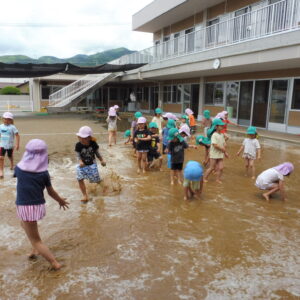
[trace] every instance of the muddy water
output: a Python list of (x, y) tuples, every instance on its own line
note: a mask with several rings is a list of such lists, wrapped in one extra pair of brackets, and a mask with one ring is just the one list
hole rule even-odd
[[(205, 186), (201, 201), (183, 202), (183, 192), (180, 186), (169, 187), (169, 171), (164, 167), (163, 172), (150, 171), (145, 175), (137, 175), (135, 162), (132, 157), (132, 149), (124, 144), (120, 133), (118, 146), (108, 149), (106, 132), (99, 122), (83, 116), (52, 116), (48, 117), (18, 118), (15, 122), (21, 133), (22, 149), (16, 156), (18, 161), (28, 139), (36, 137), (45, 139), (49, 145), (50, 161), (49, 169), (55, 189), (71, 202), (69, 211), (60, 211), (55, 201), (47, 197), (47, 215), (40, 223), (41, 236), (65, 267), (59, 272), (49, 271), (47, 262), (42, 258), (32, 263), (25, 258), (30, 246), (15, 215), (15, 179), (11, 178), (12, 172), (6, 168), (6, 177), (0, 184), (0, 299), (205, 299), (299, 299), (300, 295), (300, 203), (299, 199), (300, 163), (299, 145), (260, 139), (263, 149), (262, 161), (257, 164), (257, 173), (286, 160), (294, 162), (297, 171), (286, 181), (288, 202), (283, 204), (277, 196), (268, 204), (264, 201), (250, 178), (244, 177), (243, 160), (235, 157), (243, 137), (232, 137), (229, 143), (230, 159), (225, 161), (224, 184), (215, 186), (213, 175)], [(88, 189), (93, 199), (86, 206), (80, 203), (80, 194), (75, 177), (75, 158), (73, 150), (76, 139), (75, 133), (82, 124), (91, 126), (100, 145), (101, 151), (107, 162), (107, 168), (101, 168), (101, 174), (109, 188), (105, 195), (100, 188), (90, 185)], [(202, 161), (204, 153), (203, 149), (187, 151), (186, 158)], [(128, 124), (122, 124), (122, 130), (127, 129)]]

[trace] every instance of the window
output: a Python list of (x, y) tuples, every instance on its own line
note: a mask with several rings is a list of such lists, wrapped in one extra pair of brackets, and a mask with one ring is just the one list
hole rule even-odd
[(178, 86), (174, 85), (172, 87), (172, 103), (176, 103), (177, 101), (177, 87)]
[(143, 89), (142, 87), (138, 87), (136, 90), (136, 101), (138, 102), (142, 102), (143, 98)]
[(292, 99), (292, 107), (290, 108), (295, 109), (300, 109), (300, 79), (295, 79), (294, 82), (293, 94)]
[(217, 105), (223, 105), (224, 99), (224, 84), (222, 83), (217, 83), (215, 84), (214, 99), (214, 104)]
[(213, 99), (214, 95), (214, 83), (207, 83), (205, 86), (205, 98), (204, 102), (205, 104), (209, 104), (213, 105), (214, 103)]
[(163, 91), (163, 102), (165, 103), (169, 103), (171, 102), (172, 86), (164, 86)]
[(175, 54), (178, 53), (179, 49), (179, 39), (180, 33), (175, 33), (174, 36), (174, 42), (173, 40), (174, 44), (174, 52)]
[(205, 104), (218, 105), (223, 105), (224, 103), (224, 83), (220, 83), (222, 82), (218, 83), (207, 83), (205, 89)]
[(229, 117), (230, 118), (236, 118), (237, 116), (237, 108), (238, 100), (239, 86), (239, 82), (227, 82), (226, 85), (226, 110), (228, 111)]
[(109, 90), (110, 100), (118, 100), (118, 89), (116, 88), (110, 87)]

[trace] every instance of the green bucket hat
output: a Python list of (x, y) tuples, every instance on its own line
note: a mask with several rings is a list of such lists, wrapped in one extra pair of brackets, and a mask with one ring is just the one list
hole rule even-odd
[(124, 132), (124, 137), (130, 137), (131, 135), (131, 130), (129, 129)]
[(220, 119), (217, 118), (213, 120), (212, 125), (213, 126), (222, 126), (226, 124)]
[(180, 134), (178, 129), (176, 128), (171, 128), (168, 133), (168, 140), (170, 141), (174, 139), (175, 138), (179, 138), (177, 139), (181, 142), (184, 140), (182, 136)]
[(161, 108), (156, 108), (155, 111), (156, 114), (162, 114), (162, 112)]
[(138, 113), (137, 111), (134, 115), (136, 119), (137, 118), (142, 117), (142, 113), (138, 111)]
[(256, 127), (252, 126), (249, 126), (247, 129), (247, 134), (257, 134)]
[(204, 110), (203, 113), (204, 118), (209, 119), (210, 117), (210, 111), (208, 110)]
[(189, 120), (189, 117), (187, 115), (183, 114), (181, 117), (181, 119)]
[(158, 127), (157, 123), (154, 122), (150, 122), (149, 127), (150, 128), (158, 128)]
[(209, 145), (211, 144), (211, 140), (207, 137), (205, 137), (201, 135), (200, 135), (196, 137), (196, 144), (198, 145), (200, 144)]
[(177, 127), (176, 126), (176, 124), (174, 120), (173, 119), (169, 119), (167, 123), (166, 127), (170, 129), (173, 128)]

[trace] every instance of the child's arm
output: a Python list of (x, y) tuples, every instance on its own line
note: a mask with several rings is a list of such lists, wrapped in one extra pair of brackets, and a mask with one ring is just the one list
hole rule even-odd
[(61, 198), (58, 194), (54, 189), (52, 186), (47, 186), (47, 191), (50, 197), (51, 197), (59, 203), (60, 208), (63, 208), (64, 210), (68, 208), (69, 202), (66, 201), (66, 198)]
[(16, 145), (15, 149), (18, 151), (19, 150), (20, 140), (20, 136), (17, 132), (15, 135), (16, 139)]
[(200, 186), (199, 195), (203, 194), (202, 193), (203, 187), (203, 175), (200, 181)]
[(261, 158), (261, 148), (257, 148), (257, 159), (260, 160)]
[(240, 154), (244, 149), (244, 145), (242, 145), (236, 155), (239, 156)]
[(220, 146), (217, 144), (213, 144), (214, 147), (218, 150), (224, 153), (225, 157), (227, 157), (228, 159), (229, 156), (227, 152), (226, 151), (225, 146), (224, 148)]
[(100, 153), (98, 149), (95, 151), (96, 158), (97, 157), (100, 161), (102, 166), (106, 166), (106, 163)]
[(279, 188), (281, 196), (281, 198), (284, 202), (285, 201), (287, 200), (285, 196), (284, 182), (283, 180), (279, 180)]

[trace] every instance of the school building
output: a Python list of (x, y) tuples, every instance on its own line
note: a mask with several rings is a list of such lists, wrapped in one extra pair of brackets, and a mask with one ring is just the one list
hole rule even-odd
[[(134, 63), (145, 63), (144, 67), (121, 74), (98, 76), (85, 100), (94, 105), (107, 107), (113, 104), (117, 104), (131, 111), (138, 110), (151, 113), (158, 105), (166, 112), (183, 113), (186, 107), (190, 107), (200, 117), (204, 109), (209, 109), (213, 115), (223, 110), (227, 110), (231, 119), (244, 127), (251, 125), (261, 128), (283, 132), (300, 133), (300, 0), (265, 0), (261, 1), (247, 0), (155, 0), (132, 16), (132, 28), (136, 31), (153, 33), (153, 47), (123, 57), (111, 63), (121, 64)], [(54, 106), (60, 103), (71, 105), (75, 98), (68, 101), (67, 96), (61, 101), (62, 95), (71, 86), (67, 86), (49, 97), (50, 105)], [(71, 83), (78, 86), (83, 79)], [(50, 87), (47, 83), (43, 87)]]

